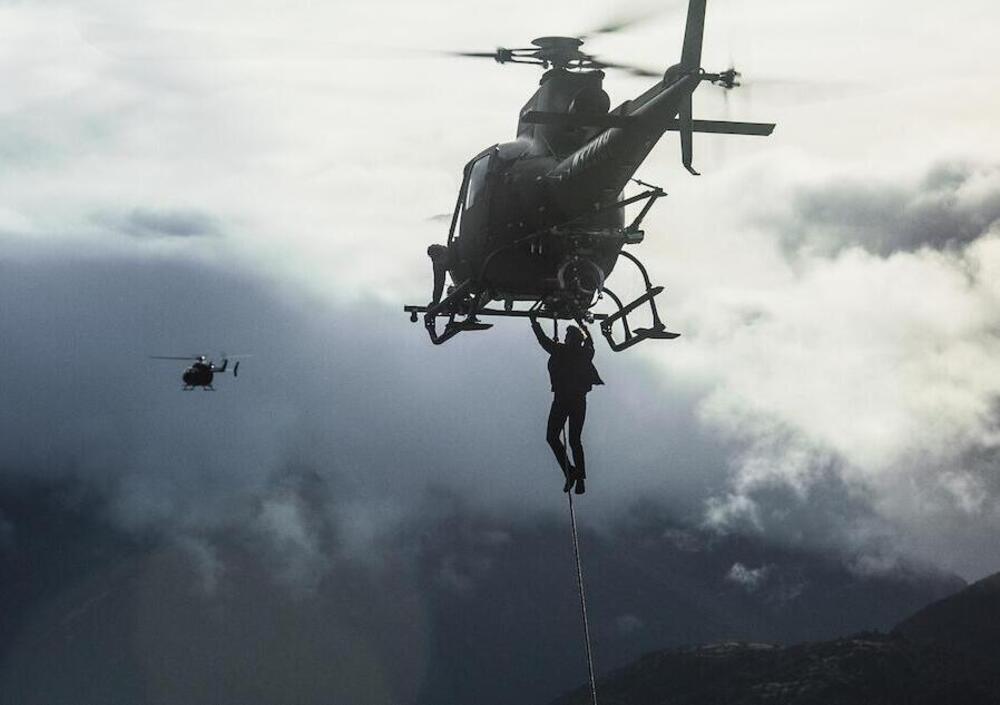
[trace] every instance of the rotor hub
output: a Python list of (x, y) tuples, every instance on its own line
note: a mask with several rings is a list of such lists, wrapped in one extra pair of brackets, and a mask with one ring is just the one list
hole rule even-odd
[(572, 62), (579, 62), (591, 59), (589, 55), (579, 50), (583, 43), (582, 39), (571, 37), (548, 36), (534, 39), (531, 43), (539, 48), (535, 55), (539, 59), (556, 68), (568, 68)]
[(518, 48), (497, 47), (493, 52), (456, 52), (457, 55), (467, 57), (490, 58), (501, 64), (531, 64), (547, 69), (552, 68), (581, 71), (614, 68), (639, 76), (658, 77), (660, 73), (620, 63), (612, 63), (585, 52), (581, 48), (584, 43), (584, 37), (544, 36), (532, 40), (530, 47)]

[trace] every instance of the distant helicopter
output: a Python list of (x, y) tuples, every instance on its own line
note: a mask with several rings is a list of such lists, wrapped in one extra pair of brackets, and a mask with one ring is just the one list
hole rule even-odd
[[(182, 373), (183, 391), (189, 391), (197, 387), (201, 387), (205, 390), (215, 391), (212, 385), (214, 375), (226, 373), (229, 361), (229, 357), (224, 356), (221, 367), (216, 367), (213, 361), (208, 361), (205, 355), (190, 356), (150, 356), (151, 359), (164, 360), (193, 360), (192, 364)], [(240, 362), (236, 361), (232, 369), (233, 378), (237, 378)]]
[[(527, 316), (532, 311), (555, 319), (600, 321), (601, 330), (613, 350), (623, 350), (645, 339), (672, 339), (680, 335), (666, 330), (653, 300), (664, 288), (653, 285), (641, 261), (622, 247), (643, 242), (642, 220), (665, 191), (632, 177), (665, 131), (679, 131), (683, 165), (692, 175), (693, 132), (765, 136), (772, 134), (775, 124), (697, 120), (692, 118), (692, 94), (704, 80), (728, 90), (740, 85), (736, 68), (709, 74), (700, 67), (706, 0), (689, 0), (681, 62), (667, 69), (661, 80), (638, 97), (610, 110), (610, 98), (602, 87), (605, 69), (624, 69), (639, 76), (659, 74), (601, 60), (580, 50), (582, 38), (553, 36), (534, 39), (533, 47), (458, 54), (462, 56), (489, 57), (500, 63), (534, 64), (546, 69), (537, 90), (520, 111), (516, 140), (491, 146), (467, 163), (450, 224), (447, 245), (433, 245), (428, 251), (435, 269), (435, 297), (430, 304), (403, 306), (415, 323), (421, 313), (432, 342), (439, 345), (462, 331), (487, 329), (493, 326), (479, 321), (482, 316)], [(625, 305), (605, 284), (620, 255), (637, 265), (646, 292)], [(648, 303), (652, 321), (650, 327), (630, 329), (628, 315)], [(609, 315), (590, 311), (606, 293), (618, 309)], [(633, 222), (625, 225), (624, 207), (643, 203)], [(631, 181), (647, 190), (624, 199), (623, 189)], [(446, 270), (454, 284), (440, 301)], [(612, 325), (621, 320), (624, 338), (616, 341)], [(515, 309), (514, 302), (532, 302), (531, 310)], [(437, 317), (447, 318), (443, 332), (437, 332)], [(486, 308), (492, 301), (504, 301), (503, 309)]]

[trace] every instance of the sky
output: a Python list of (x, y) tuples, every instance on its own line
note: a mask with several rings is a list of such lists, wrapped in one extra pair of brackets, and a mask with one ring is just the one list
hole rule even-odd
[[(296, 494), (282, 488), (291, 467), (321, 474), (338, 487), (323, 510), (338, 529), (337, 551), (367, 553), (376, 537), (429, 510), (426, 498), (443, 491), (515, 523), (562, 510), (559, 479), (542, 437), (548, 396), (543, 359), (524, 325), (508, 322), (437, 348), (401, 313), (401, 304), (424, 302), (430, 286), (426, 246), (447, 236), (437, 214), (450, 212), (464, 163), (482, 148), (513, 137), (517, 111), (535, 87), (535, 69), (443, 57), (436, 50), (488, 50), (548, 34), (578, 34), (619, 16), (649, 15), (640, 26), (587, 43), (598, 56), (664, 69), (679, 57), (683, 3), (373, 2), (7, 2), (0, 3), (0, 363), (6, 372), (0, 402), (0, 475), (9, 480), (73, 478), (104, 499), (109, 520), (125, 531), (161, 533), (211, 554), (210, 532), (238, 524), (269, 538), (289, 584), (308, 585), (330, 560)], [(647, 219), (640, 254), (666, 291), (660, 298), (677, 342), (651, 342), (619, 355), (599, 346), (597, 363), (608, 385), (592, 394), (586, 438), (591, 478), (584, 521), (598, 530), (648, 500), (659, 502), (692, 525), (722, 532), (744, 532), (841, 556), (858, 573), (892, 571), (905, 557), (973, 579), (998, 571), (1000, 399), (1000, 103), (992, 60), (1000, 9), (986, 1), (813, 3), (711, 1), (703, 62), (708, 71), (736, 64), (747, 85), (727, 98), (707, 84), (695, 96), (695, 117), (775, 121), (771, 139), (697, 136), (694, 179), (681, 169), (676, 141), (666, 136), (637, 175), (671, 194)], [(217, 353), (249, 352), (240, 380), (223, 379), (216, 394), (178, 392), (179, 368), (145, 360), (151, 354)], [(611, 73), (604, 83), (614, 104), (643, 91), (650, 81)]]

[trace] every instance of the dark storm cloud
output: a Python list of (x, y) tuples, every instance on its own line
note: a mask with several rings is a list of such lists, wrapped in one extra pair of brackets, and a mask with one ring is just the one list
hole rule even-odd
[(708, 499), (706, 524), (722, 532), (766, 536), (773, 541), (793, 546), (808, 545), (829, 553), (843, 555), (847, 563), (853, 565), (858, 556), (875, 557), (887, 573), (894, 573), (899, 555), (895, 547), (896, 536), (892, 525), (873, 513), (869, 498), (844, 477), (836, 459), (812, 457), (805, 461), (809, 477), (803, 477), (787, 467), (787, 454), (797, 452), (791, 446), (749, 451), (738, 444), (729, 446), (733, 452), (731, 461), (738, 477), (749, 467), (762, 463), (770, 464), (774, 475), (753, 482), (736, 492)]
[(794, 250), (808, 249), (823, 253), (835, 253), (845, 248), (857, 246), (877, 255), (886, 256), (895, 252), (911, 252), (923, 247), (941, 250), (961, 246), (982, 235), (1000, 216), (1000, 168), (960, 163), (942, 163), (933, 168), (923, 179), (915, 183), (880, 183), (864, 178), (834, 181), (800, 192), (794, 196), (790, 216), (776, 224), (785, 245)]
[(122, 214), (104, 214), (95, 217), (95, 221), (102, 225), (136, 238), (188, 238), (220, 235), (221, 227), (217, 220), (207, 213), (195, 210), (161, 210), (142, 208), (137, 208)]
[[(560, 483), (543, 437), (549, 395), (543, 356), (522, 326), (507, 326), (436, 349), (402, 313), (372, 300), (336, 308), (291, 288), (181, 255), (148, 259), (139, 254), (102, 257), (84, 247), (14, 246), (0, 265), (3, 347), (0, 360), (7, 375), (0, 417), (0, 473), (80, 478), (103, 492), (120, 527), (181, 533), (235, 523), (252, 525), (282, 546), (289, 574), (308, 573), (302, 566), (326, 552), (316, 530), (316, 510), (280, 481), (288, 473), (312, 472), (334, 486), (324, 508), (345, 546), (360, 545), (406, 516), (417, 497), (438, 486), (481, 504), (487, 510), (528, 516), (545, 507), (559, 507), (558, 499), (533, 490)], [(689, 411), (696, 389), (659, 383), (635, 361), (602, 355), (601, 368), (609, 384), (592, 398), (589, 437), (600, 511), (653, 491), (680, 506), (697, 507), (707, 482), (725, 473), (724, 457), (699, 430)], [(185, 363), (147, 360), (147, 355), (218, 354), (222, 350), (249, 352), (238, 379), (220, 378), (217, 392), (180, 392), (180, 375)]]

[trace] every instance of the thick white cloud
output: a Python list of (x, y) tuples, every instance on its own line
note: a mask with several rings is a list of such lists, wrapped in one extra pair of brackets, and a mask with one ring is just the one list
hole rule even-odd
[[(979, 236), (934, 229), (921, 219), (905, 230), (906, 208), (890, 209), (869, 221), (875, 230), (838, 225), (840, 241), (832, 254), (816, 251), (808, 243), (829, 237), (830, 223), (850, 222), (874, 201), (921, 202), (921, 188), (902, 195), (873, 183), (846, 200), (841, 191), (798, 194), (843, 215), (822, 220), (800, 218), (770, 232), (774, 246), (788, 227), (801, 236), (800, 245), (775, 262), (775, 273), (766, 289), (746, 283), (728, 287), (727, 296), (692, 304), (690, 321), (695, 339), (684, 363), (716, 385), (698, 409), (702, 420), (736, 443), (729, 497), (710, 503), (710, 519), (723, 525), (739, 519), (763, 530), (795, 532), (799, 526), (782, 526), (786, 515), (770, 500), (753, 498), (778, 485), (792, 490), (779, 503), (802, 503), (824, 512), (822, 493), (816, 491), (833, 473), (851, 494), (863, 499), (908, 550), (967, 572), (981, 559), (980, 549), (999, 521), (995, 456), (998, 440), (997, 401), (1000, 395), (1000, 234), (990, 223), (1000, 215), (992, 208), (1000, 187), (974, 200), (989, 205), (971, 209), (961, 195), (980, 188), (979, 171), (972, 170), (954, 190), (957, 197), (936, 205), (946, 227), (959, 222), (979, 222)], [(981, 539), (963, 549), (944, 544), (975, 533)], [(846, 540), (857, 526), (820, 526)], [(882, 255), (868, 252), (885, 248), (899, 232), (899, 249)], [(855, 538), (870, 539), (863, 530)]]

